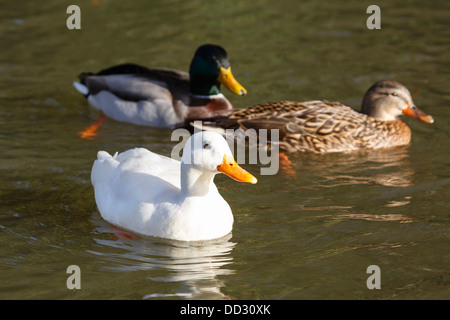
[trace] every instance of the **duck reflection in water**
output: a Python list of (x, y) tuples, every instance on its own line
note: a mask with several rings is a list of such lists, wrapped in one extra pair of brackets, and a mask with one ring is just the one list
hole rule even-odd
[[(92, 221), (99, 236), (95, 240), (97, 246), (89, 252), (98, 256), (108, 263), (104, 270), (120, 272), (148, 271), (148, 294), (144, 295), (143, 299), (159, 299), (169, 297), (177, 297), (183, 299), (231, 299), (220, 290), (225, 284), (217, 278), (220, 276), (234, 274), (233, 270), (226, 267), (233, 263), (231, 252), (237, 244), (231, 241), (232, 233), (220, 239), (206, 241), (188, 242), (150, 237), (125, 237), (109, 224), (102, 219), (99, 214), (94, 214)], [(164, 287), (165, 282), (168, 288), (172, 287), (171, 283), (180, 283), (177, 292), (152, 292), (152, 288), (155, 288), (155, 282), (162, 284), (158, 288)]]
[(348, 153), (340, 153), (320, 155), (310, 154), (306, 154), (290, 155), (291, 161), (291, 169), (295, 172), (315, 172), (316, 179), (308, 186), (311, 188), (325, 187), (329, 188), (347, 185), (374, 184), (390, 187), (405, 187), (413, 185), (414, 168), (411, 164), (409, 157), (409, 152), (407, 147), (401, 147), (392, 149), (378, 150), (371, 150)]

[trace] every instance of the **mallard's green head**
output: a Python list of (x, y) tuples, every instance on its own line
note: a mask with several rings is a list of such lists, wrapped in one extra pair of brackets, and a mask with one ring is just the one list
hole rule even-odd
[(201, 95), (212, 95), (220, 93), (220, 84), (224, 85), (232, 92), (238, 95), (244, 95), (248, 92), (241, 86), (232, 75), (230, 65), (226, 51), (220, 46), (210, 44), (206, 44), (199, 47), (196, 52), (190, 66), (190, 85), (192, 94)]

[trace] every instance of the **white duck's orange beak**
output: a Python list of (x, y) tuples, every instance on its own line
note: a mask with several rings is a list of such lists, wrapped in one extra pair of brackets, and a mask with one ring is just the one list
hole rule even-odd
[(409, 106), (405, 109), (403, 109), (403, 113), (407, 115), (422, 121), (426, 123), (434, 123), (434, 120), (432, 116), (427, 114), (419, 109), (414, 105), (410, 105), (412, 106)]
[(222, 66), (221, 65), (219, 75), (217, 79), (222, 84), (233, 93), (243, 96), (247, 93), (246, 89), (241, 85), (238, 82), (234, 77), (231, 71), (231, 66), (226, 69)]
[(242, 182), (246, 182), (250, 183), (255, 184), (257, 183), (257, 179), (255, 177), (238, 165), (232, 156), (224, 155), (222, 164), (216, 167), (218, 171), (223, 173), (236, 180)]

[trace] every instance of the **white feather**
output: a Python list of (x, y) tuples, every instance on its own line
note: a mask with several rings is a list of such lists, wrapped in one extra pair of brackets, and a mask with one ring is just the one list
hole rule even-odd
[(89, 88), (83, 84), (79, 82), (74, 82), (72, 83), (76, 90), (85, 96), (88, 96), (89, 94)]

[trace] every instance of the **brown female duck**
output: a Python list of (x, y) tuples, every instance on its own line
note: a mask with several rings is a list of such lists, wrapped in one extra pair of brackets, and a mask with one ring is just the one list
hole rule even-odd
[(364, 95), (361, 113), (341, 103), (322, 100), (301, 102), (285, 101), (266, 103), (234, 111), (230, 116), (216, 120), (213, 125), (226, 129), (252, 129), (279, 129), (280, 150), (288, 152), (312, 152), (316, 153), (339, 152), (367, 149), (387, 148), (409, 144), (411, 139), (411, 131), (407, 124), (397, 118), (400, 114), (406, 114), (427, 123), (434, 123), (433, 118), (420, 110), (416, 107), (408, 89), (397, 81), (383, 80), (375, 83)]

